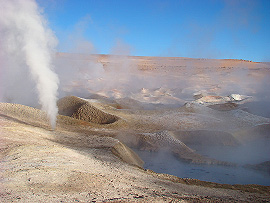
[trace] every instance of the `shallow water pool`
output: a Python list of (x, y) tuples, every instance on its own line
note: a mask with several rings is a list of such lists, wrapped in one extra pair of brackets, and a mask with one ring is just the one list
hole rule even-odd
[(242, 167), (244, 166), (231, 167), (225, 166), (205, 165), (191, 164), (179, 160), (172, 154), (168, 152), (162, 151), (156, 152), (142, 151), (134, 149), (134, 150), (141, 158), (145, 163), (144, 168), (149, 169), (159, 173), (164, 173), (173, 175), (177, 176), (181, 178), (192, 178), (207, 181), (226, 184), (256, 184), (270, 186), (270, 174), (266, 172), (259, 171)]

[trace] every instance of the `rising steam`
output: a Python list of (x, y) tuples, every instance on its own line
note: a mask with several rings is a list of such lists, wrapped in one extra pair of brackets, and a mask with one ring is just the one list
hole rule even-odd
[[(16, 100), (16, 96), (12, 95), (13, 97), (9, 95), (13, 90), (7, 88), (17, 83), (18, 89), (22, 84), (18, 83), (18, 80), (27, 80), (27, 74), (29, 73), (31, 80), (33, 80), (37, 91), (39, 104), (42, 106), (42, 110), (46, 111), (51, 123), (52, 128), (54, 128), (56, 123), (56, 116), (58, 112), (56, 103), (57, 99), (57, 91), (59, 82), (58, 77), (53, 70), (52, 57), (57, 41), (51, 30), (48, 27), (44, 18), (41, 13), (35, 0), (0, 0), (0, 54), (1, 78), (2, 85), (0, 99), (4, 101), (10, 99)], [(17, 95), (24, 95), (31, 91), (32, 87), (28, 85), (23, 94), (21, 92)], [(27, 98), (30, 100), (35, 98)]]

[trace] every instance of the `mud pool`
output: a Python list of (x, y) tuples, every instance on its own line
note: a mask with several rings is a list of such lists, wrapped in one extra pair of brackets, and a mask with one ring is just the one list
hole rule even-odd
[(174, 175), (183, 178), (190, 178), (219, 183), (228, 184), (256, 184), (270, 186), (270, 174), (264, 171), (260, 171), (244, 167), (245, 164), (257, 164), (265, 161), (269, 161), (270, 149), (270, 139), (266, 140), (268, 141), (262, 140), (235, 147), (230, 147), (226, 146), (222, 147), (212, 147), (190, 146), (200, 154), (223, 161), (227, 161), (238, 164), (234, 167), (223, 166), (190, 164), (179, 160), (171, 153), (164, 151), (152, 152), (133, 149), (142, 159), (145, 163), (144, 168), (152, 170), (159, 173), (164, 173)]

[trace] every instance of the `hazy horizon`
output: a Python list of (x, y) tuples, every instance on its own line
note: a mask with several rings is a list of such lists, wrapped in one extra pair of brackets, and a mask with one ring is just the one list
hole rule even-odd
[(248, 59), (234, 58), (207, 58), (193, 57), (175, 56), (158, 56), (140, 55), (133, 55), (117, 54), (113, 54), (107, 53), (109, 54), (97, 53), (89, 53), (72, 52), (65, 52), (57, 51), (56, 54), (62, 54), (60, 53), (67, 54), (71, 54), (88, 55), (97, 55), (114, 56), (114, 55), (116, 56), (139, 57), (146, 57), (163, 58), (182, 58), (197, 59), (214, 60), (239, 60), (255, 62), (260, 63), (270, 63), (270, 59), (269, 61), (253, 61)]

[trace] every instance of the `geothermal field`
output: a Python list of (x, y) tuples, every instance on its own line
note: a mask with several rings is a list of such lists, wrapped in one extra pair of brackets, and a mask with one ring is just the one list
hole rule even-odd
[[(221, 58), (241, 58), (250, 56), (262, 61), (268, 61), (269, 37), (268, 33), (269, 5), (266, 1), (253, 13), (257, 1), (176, 1), (130, 1), (68, 1), (0, 0), (0, 202), (270, 202), (270, 63)], [(137, 54), (130, 54), (131, 48), (119, 40), (114, 47), (112, 42), (124, 36), (138, 50)], [(147, 57), (147, 55), (158, 56), (186, 56), (198, 58), (171, 57)], [(96, 51), (93, 44), (101, 46), (101, 51)], [(97, 41), (93, 43), (87, 40), (92, 37)]]
[(2, 202), (20, 201), (25, 202), (178, 202), (267, 202), (270, 197), (270, 108), (270, 91), (269, 87), (270, 64), (239, 60), (198, 59), (174, 57), (147, 57), (107, 55), (92, 55), (57, 53), (55, 59), (55, 72), (59, 78), (59, 98), (57, 102), (58, 112), (55, 128), (51, 124), (50, 119), (40, 107), (34, 91), (25, 91), (26, 82), (3, 94), (6, 102), (0, 103), (1, 137), (1, 180), (0, 185)]

